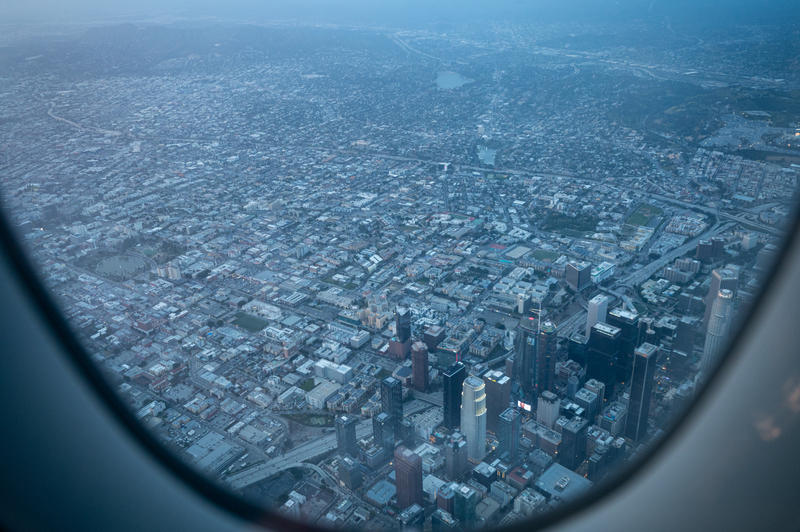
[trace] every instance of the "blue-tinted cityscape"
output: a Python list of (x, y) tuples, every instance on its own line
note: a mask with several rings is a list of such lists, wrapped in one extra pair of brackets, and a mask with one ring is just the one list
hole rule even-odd
[(689, 23), (652, 12), (631, 19), (444, 21), (416, 26), (314, 24), (182, 25), (174, 20), (94, 26), (51, 33), (23, 25), (5, 33), (0, 50), (0, 173), (3, 204), (39, 273), (92, 360), (155, 438), (202, 475), (264, 509), (322, 527), (437, 532), (495, 527), (534, 518), (575, 501), (644, 455), (674, 425), (724, 357), (728, 342), (753, 307), (793, 216), (800, 165), (800, 82), (796, 28), (776, 22)]

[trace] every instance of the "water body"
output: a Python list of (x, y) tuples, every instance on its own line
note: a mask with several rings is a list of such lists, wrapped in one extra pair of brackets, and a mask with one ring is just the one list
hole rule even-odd
[(466, 84), (475, 81), (467, 78), (466, 78), (454, 72), (446, 71), (438, 72), (436, 82), (439, 89), (454, 89)]
[(480, 161), (484, 164), (492, 166), (495, 164), (496, 149), (493, 149), (482, 146), (479, 145), (477, 154)]
[(127, 277), (146, 267), (145, 262), (141, 259), (129, 256), (121, 255), (105, 259), (98, 264), (96, 268), (97, 273), (112, 277)]

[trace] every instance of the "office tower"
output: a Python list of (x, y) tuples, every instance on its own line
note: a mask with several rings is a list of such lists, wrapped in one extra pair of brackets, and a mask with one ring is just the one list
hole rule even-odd
[(431, 522), (432, 528), (432, 532), (456, 532), (459, 528), (458, 520), (453, 517), (450, 513), (441, 508), (437, 508), (432, 515)]
[(593, 424), (594, 424), (595, 418), (598, 412), (598, 405), (599, 403), (597, 394), (583, 387), (577, 392), (574, 399), (575, 403), (579, 406), (584, 409), (583, 417)]
[(467, 441), (468, 459), (473, 462), (480, 462), (486, 455), (486, 419), (487, 415), (485, 385), (483, 381), (471, 375), (464, 380), (462, 388), (461, 421), (461, 431)]
[(490, 371), (483, 375), (483, 380), (486, 386), (487, 422), (487, 430), (497, 435), (499, 427), (499, 415), (509, 407), (510, 399), (511, 379), (499, 371)]
[(591, 327), (597, 323), (605, 323), (610, 297), (600, 294), (588, 301), (588, 311), (586, 331), (586, 336), (590, 336)]
[(605, 385), (601, 382), (595, 379), (589, 379), (586, 383), (584, 387), (588, 390), (595, 393), (598, 397), (598, 413), (602, 413), (602, 412), (605, 407)]
[(573, 333), (570, 337), (568, 345), (568, 358), (575, 361), (582, 366), (585, 367), (587, 362), (587, 345), (589, 338), (588, 334), (585, 336), (579, 333)]
[(561, 443), (559, 449), (560, 464), (569, 469), (574, 470), (582, 464), (586, 457), (587, 441), (589, 422), (585, 419), (579, 416), (575, 416), (562, 428), (561, 439)]
[(724, 250), (725, 240), (723, 237), (716, 236), (711, 238), (712, 248), (712, 256), (716, 259), (723, 258), (724, 254)]
[(428, 358), (428, 348), (425, 343), (417, 340), (413, 342), (411, 347), (412, 369), (414, 388), (418, 391), (423, 392), (427, 392), (429, 385)]
[(541, 326), (538, 340), (537, 359), (536, 367), (537, 371), (535, 390), (537, 395), (545, 391), (553, 391), (555, 382), (555, 367), (557, 360), (557, 353), (558, 343), (557, 330), (555, 324), (550, 321), (545, 321)]
[(553, 392), (546, 391), (538, 396), (537, 413), (537, 422), (548, 427), (548, 428), (553, 429), (555, 422), (560, 417), (560, 402), (558, 398)]
[(399, 523), (399, 532), (422, 532), (425, 519), (425, 512), (423, 507), (415, 503), (404, 510), (397, 515), (396, 519)]
[(460, 523), (463, 530), (468, 530), (475, 524), (476, 518), (476, 510), (478, 494), (474, 489), (461, 483), (454, 491), (454, 501), (455, 509), (454, 516)]
[(695, 325), (697, 320), (689, 317), (683, 317), (678, 322), (677, 327), (676, 336), (672, 346), (673, 350), (680, 351), (691, 357), (693, 349), (696, 333)]
[(374, 443), (385, 450), (390, 453), (394, 450), (394, 446), (396, 439), (395, 425), (393, 417), (385, 412), (381, 412), (372, 418), (373, 432), (373, 437)]
[(518, 410), (514, 408), (507, 408), (499, 417), (499, 441), (498, 454), (501, 458), (504, 453), (509, 453), (509, 458), (512, 462), (516, 459), (519, 449), (519, 442), (521, 434), (521, 416)]
[(404, 446), (400, 446), (394, 451), (396, 483), (396, 492), (397, 506), (401, 511), (407, 508), (413, 504), (424, 505), (424, 495), (422, 483), (423, 479), (422, 466), (422, 459), (410, 450)]
[(514, 344), (514, 361), (513, 368), (514, 378), (526, 393), (535, 393), (534, 380), (536, 377), (536, 351), (537, 321), (533, 318), (521, 319), (517, 328)]
[(721, 289), (725, 289), (731, 291), (733, 299), (735, 298), (738, 286), (738, 273), (731, 269), (726, 268), (724, 269), (715, 269), (711, 272), (709, 291), (705, 301), (706, 308), (703, 320), (703, 331), (706, 331), (708, 328), (713, 308), (713, 303)]
[(403, 418), (402, 383), (396, 378), (390, 376), (385, 378), (381, 382), (381, 399), (382, 411), (392, 416), (395, 426), (395, 437), (401, 433), (401, 425)]
[(777, 247), (771, 244), (767, 244), (758, 252), (755, 267), (758, 270), (765, 271), (771, 268), (772, 265), (777, 257)]
[(514, 356), (512, 355), (505, 360), (505, 374), (511, 378), (513, 379), (514, 377), (514, 372), (513, 374), (514, 368)]
[(569, 261), (566, 267), (566, 281), (568, 285), (577, 292), (582, 290), (591, 283), (591, 266), (588, 262)]
[(587, 376), (603, 383), (609, 394), (613, 392), (616, 379), (615, 373), (617, 360), (619, 353), (619, 348), (621, 329), (610, 325), (598, 323), (593, 326), (588, 344), (587, 361)]
[(353, 457), (358, 457), (358, 451), (356, 433), (356, 425), (357, 421), (355, 417), (351, 415), (342, 415), (337, 418), (335, 424), (335, 429), (337, 445), (337, 452), (343, 455), (348, 454)]
[(648, 418), (654, 380), (655, 371), (658, 364), (659, 347), (651, 344), (645, 343), (636, 349), (632, 372), (630, 397), (628, 407), (628, 414), (626, 423), (625, 436), (636, 443), (646, 435), (648, 426)]
[(574, 399), (575, 394), (576, 394), (580, 387), (580, 382), (577, 376), (573, 375), (568, 378), (567, 384), (567, 395), (570, 399)]
[(429, 352), (433, 352), (435, 353), (438, 346), (446, 337), (446, 329), (440, 326), (435, 325), (428, 328), (423, 335), (423, 341), (428, 348)]
[(456, 432), (449, 437), (445, 446), (445, 472), (447, 477), (451, 480), (457, 480), (463, 476), (467, 471), (469, 467), (467, 444), (466, 439), (460, 433)]
[(396, 311), (396, 335), (397, 339), (400, 343), (404, 343), (411, 338), (411, 310), (397, 306)]
[(701, 262), (708, 263), (712, 262), (713, 254), (713, 245), (711, 241), (707, 240), (700, 240), (697, 245), (695, 256), (695, 259)]
[(726, 338), (732, 321), (733, 309), (733, 291), (722, 288), (714, 302), (710, 319), (704, 347), (701, 366), (701, 373), (707, 378), (716, 366), (722, 354), (723, 349), (726, 344)]
[(346, 454), (339, 461), (338, 474), (340, 479), (348, 489), (355, 490), (361, 487), (362, 483), (362, 473), (360, 463), (353, 459), (350, 455)]
[(461, 421), (461, 412), (462, 386), (467, 374), (466, 366), (460, 362), (456, 362), (443, 371), (443, 409), (444, 415), (443, 424), (445, 428), (452, 430), (459, 426)]
[(452, 515), (455, 509), (454, 500), (454, 488), (459, 485), (456, 483), (447, 483), (438, 487), (436, 491), (436, 503), (437, 507)]
[(634, 351), (640, 343), (638, 340), (639, 336), (639, 317), (638, 313), (625, 310), (622, 306), (609, 312), (607, 318), (607, 324), (616, 327), (620, 329), (619, 352), (615, 369), (615, 381), (622, 383), (627, 383), (630, 378)]

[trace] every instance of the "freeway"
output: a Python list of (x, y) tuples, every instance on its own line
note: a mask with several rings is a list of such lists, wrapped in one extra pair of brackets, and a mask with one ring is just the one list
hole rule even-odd
[[(296, 465), (315, 458), (336, 448), (336, 437), (334, 433), (317, 439), (302, 445), (277, 457), (247, 469), (232, 474), (227, 479), (234, 490), (240, 490), (252, 484), (259, 482)], [(372, 422), (370, 418), (356, 423), (356, 437), (360, 439), (369, 436), (372, 432)], [(429, 405), (416, 401), (409, 404), (404, 413), (406, 416), (429, 408)]]

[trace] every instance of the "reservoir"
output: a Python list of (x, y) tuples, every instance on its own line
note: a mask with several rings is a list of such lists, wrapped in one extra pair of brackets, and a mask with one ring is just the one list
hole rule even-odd
[(436, 81), (439, 89), (452, 89), (457, 88), (465, 84), (475, 81), (467, 78), (466, 78), (454, 72), (446, 71), (438, 72), (438, 75)]

